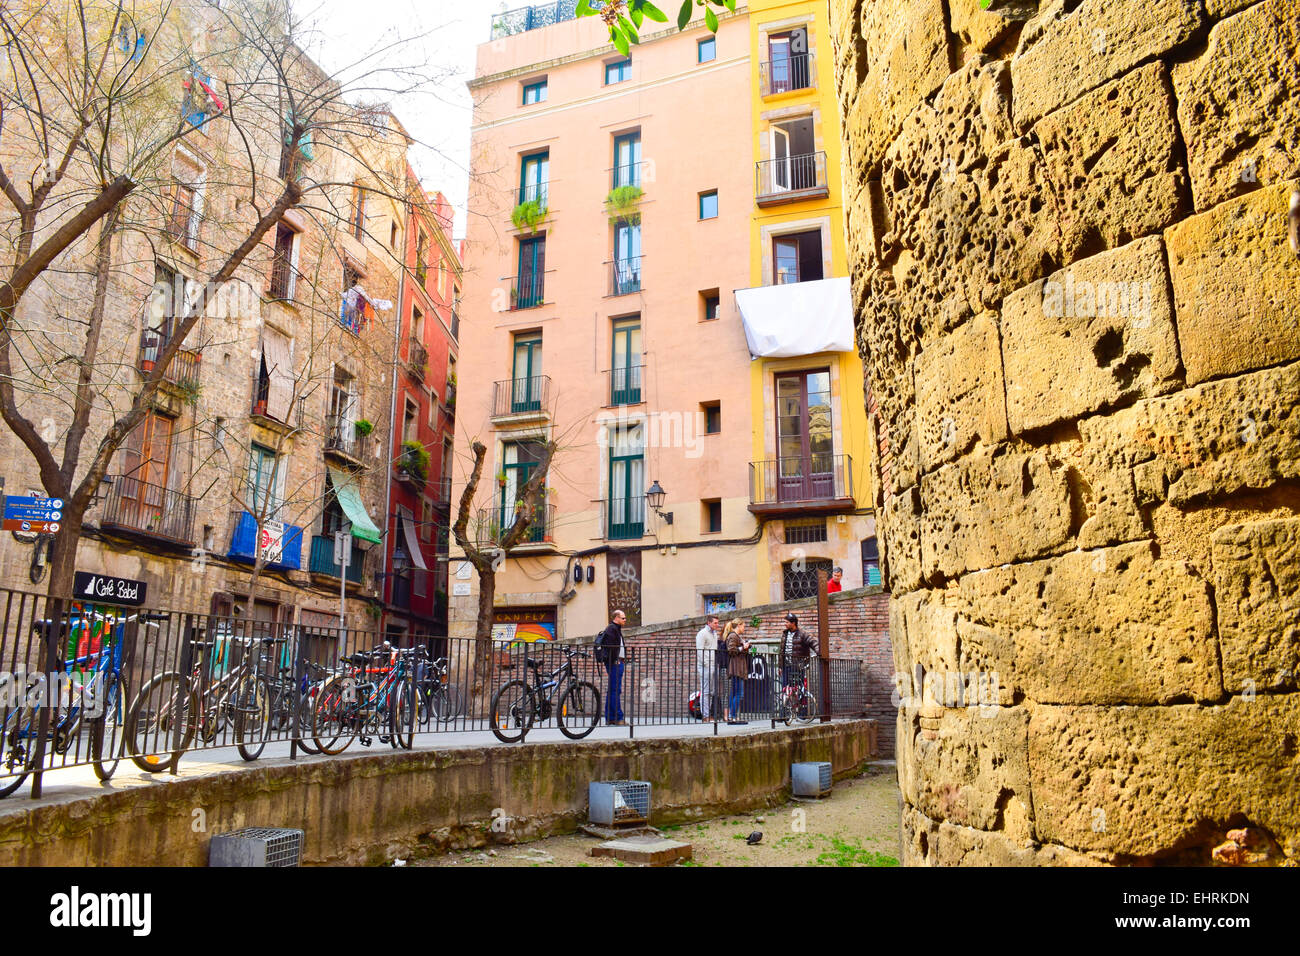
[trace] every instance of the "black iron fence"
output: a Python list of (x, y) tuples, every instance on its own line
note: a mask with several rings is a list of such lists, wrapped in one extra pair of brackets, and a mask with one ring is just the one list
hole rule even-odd
[(804, 667), (783, 660), (777, 649), (732, 657), (707, 648), (631, 645), (621, 661), (604, 662), (594, 644), (549, 641), (544, 626), (497, 625), (489, 642), (407, 635), (390, 643), (376, 632), (222, 616), (122, 608), (79, 600), (54, 600), (14, 591), (0, 591), (0, 797), (17, 791), (30, 775), (37, 796), (42, 775), (51, 770), (90, 765), (106, 781), (124, 760), (147, 772), (174, 772), (184, 753), (207, 751), (218, 761), (339, 753), (354, 745), (410, 748), (419, 736), (440, 733), (486, 734), (508, 741), (550, 729), (578, 739), (607, 724), (634, 731), (637, 726), (708, 725), (715, 734), (723, 720), (793, 724), (863, 714), (867, 708), (865, 666), (858, 660), (834, 659)]

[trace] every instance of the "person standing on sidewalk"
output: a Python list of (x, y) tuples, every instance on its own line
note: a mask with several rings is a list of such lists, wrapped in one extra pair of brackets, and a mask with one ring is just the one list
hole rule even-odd
[(626, 651), (622, 628), (626, 621), (626, 614), (621, 609), (614, 611), (610, 625), (600, 633), (597, 643), (600, 647), (601, 660), (606, 668), (609, 679), (609, 689), (606, 697), (605, 718), (607, 725), (625, 725), (624, 715), (621, 705), (621, 688), (626, 656)]
[(697, 667), (700, 684), (700, 700), (701, 720), (708, 721), (712, 716), (712, 696), (714, 692), (714, 674), (717, 640), (717, 633), (721, 627), (718, 615), (708, 615), (705, 626), (697, 633), (695, 640), (697, 655)]
[(731, 725), (742, 725), (748, 722), (740, 720), (741, 709), (743, 701), (744, 681), (748, 678), (750, 668), (749, 655), (750, 642), (743, 637), (746, 627), (746, 622), (738, 618), (729, 622), (724, 630), (724, 635), (729, 661), (728, 671), (731, 677), (731, 691), (726, 722)]

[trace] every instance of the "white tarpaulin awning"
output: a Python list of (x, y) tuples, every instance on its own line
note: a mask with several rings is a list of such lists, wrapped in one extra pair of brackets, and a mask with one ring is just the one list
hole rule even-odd
[(827, 279), (738, 290), (734, 293), (742, 316), (750, 353), (755, 357), (793, 357), (831, 351), (855, 351), (855, 338), (849, 277)]
[(409, 559), (413, 566), (423, 570), (427, 570), (427, 564), (423, 557), (415, 526), (412, 512), (399, 504), (397, 510)]

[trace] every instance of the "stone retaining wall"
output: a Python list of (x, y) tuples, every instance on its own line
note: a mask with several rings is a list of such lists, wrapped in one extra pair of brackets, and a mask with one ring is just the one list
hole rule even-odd
[(805, 760), (830, 761), (837, 776), (851, 775), (877, 753), (876, 723), (862, 720), (751, 735), (539, 744), (393, 753), (279, 764), (178, 779), (24, 809), (19, 801), (8, 801), (0, 818), (0, 866), (139, 866), (206, 866), (210, 834), (256, 825), (305, 829), (304, 863), (320, 865), (365, 865), (445, 850), (515, 842), (574, 830), (587, 819), (587, 784), (597, 780), (638, 779), (652, 782), (652, 824), (666, 825), (777, 804), (789, 795), (789, 764)]
[[(881, 449), (880, 514), (897, 670), (917, 679), (898, 716), (898, 762), (904, 798), (905, 863), (1278, 861), (1300, 858), (1300, 285), (1300, 260), (1288, 244), (1288, 203), (1300, 179), (1300, 20), (1293, 0), (993, 0), (987, 12), (978, 0), (830, 0), (839, 98), (849, 165), (850, 253), (859, 337)], [(972, 704), (970, 677), (997, 674), (996, 686)]]

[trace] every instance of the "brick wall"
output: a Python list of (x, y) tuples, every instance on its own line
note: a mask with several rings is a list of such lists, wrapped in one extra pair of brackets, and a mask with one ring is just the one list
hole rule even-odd
[[(832, 658), (850, 658), (861, 660), (866, 666), (868, 716), (879, 721), (880, 756), (892, 757), (894, 753), (896, 707), (894, 703), (894, 663), (889, 631), (889, 595), (878, 588), (864, 588), (830, 595), (828, 606), (830, 649)], [(738, 610), (733, 616), (749, 621), (757, 615), (761, 620), (760, 626), (748, 632), (760, 641), (776, 640), (782, 631), (786, 613), (793, 611), (799, 618), (801, 628), (816, 637), (817, 616), (815, 599), (802, 599)], [(624, 630), (630, 647), (667, 647), (694, 648), (695, 635), (708, 619), (699, 615), (670, 625), (659, 624)]]

